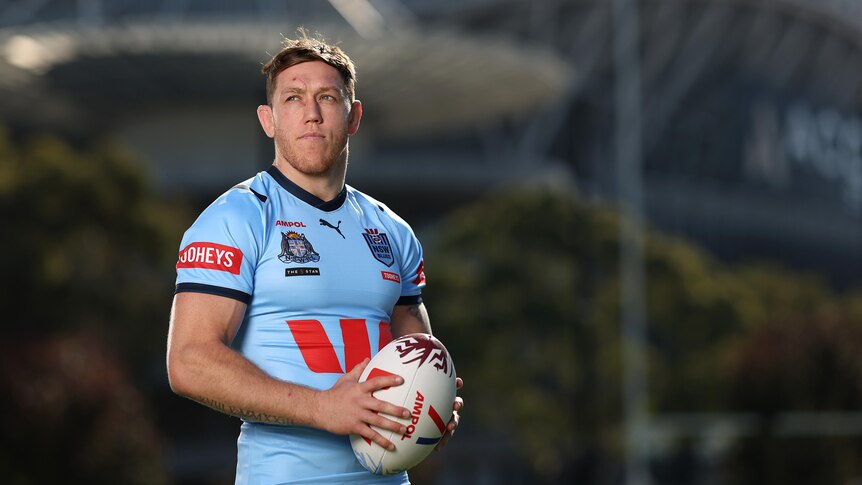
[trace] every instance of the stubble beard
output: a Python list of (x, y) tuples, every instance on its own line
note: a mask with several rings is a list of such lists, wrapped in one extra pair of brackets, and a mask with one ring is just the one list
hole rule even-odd
[(347, 141), (346, 137), (342, 140), (336, 140), (336, 143), (331, 144), (322, 154), (317, 154), (311, 155), (307, 153), (303, 153), (290, 143), (286, 143), (283, 139), (277, 138), (275, 142), (280, 158), (288, 164), (295, 170), (305, 175), (312, 176), (320, 176), (329, 174), (333, 168), (342, 157), (345, 165), (348, 152)]

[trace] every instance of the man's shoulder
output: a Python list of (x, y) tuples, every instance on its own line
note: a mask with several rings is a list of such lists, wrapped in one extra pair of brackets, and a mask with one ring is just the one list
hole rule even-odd
[(348, 185), (346, 187), (348, 191), (348, 197), (352, 199), (366, 211), (372, 211), (376, 214), (376, 219), (380, 221), (384, 227), (397, 233), (410, 234), (414, 233), (409, 223), (401, 217), (387, 205), (371, 196)]
[(262, 175), (265, 172), (260, 172), (254, 176), (238, 183), (230, 187), (224, 192), (214, 201), (214, 205), (250, 206), (257, 207), (264, 205), (269, 201), (270, 196), (269, 192), (270, 188)]
[(216, 198), (201, 214), (201, 218), (216, 218), (228, 220), (251, 218), (259, 218), (270, 198), (267, 186), (259, 174), (231, 187)]
[(256, 175), (231, 187), (225, 194), (232, 194), (230, 193), (243, 194), (236, 198), (241, 199), (245, 200), (254, 200), (249, 197), (253, 195), (257, 200), (258, 205), (264, 204), (268, 201), (270, 196), (268, 193), (270, 189), (268, 185), (265, 181), (262, 175), (265, 172), (261, 172)]
[(377, 212), (383, 217), (394, 219), (397, 222), (406, 224), (403, 219), (384, 203), (373, 197), (349, 185), (346, 185), (346, 189), (348, 193), (348, 197), (353, 199), (357, 203), (364, 208), (368, 209), (372, 209)]

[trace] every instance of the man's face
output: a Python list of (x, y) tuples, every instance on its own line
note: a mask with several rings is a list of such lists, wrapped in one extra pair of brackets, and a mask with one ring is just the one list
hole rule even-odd
[(271, 106), (262, 106), (258, 108), (259, 119), (267, 135), (275, 140), (278, 158), (286, 162), (295, 170), (303, 174), (314, 176), (327, 174), (338, 159), (346, 159), (347, 140), (358, 128), (361, 111), (358, 101), (351, 104), (341, 77), (336, 69), (321, 61), (311, 61), (298, 64), (284, 70), (276, 78)]

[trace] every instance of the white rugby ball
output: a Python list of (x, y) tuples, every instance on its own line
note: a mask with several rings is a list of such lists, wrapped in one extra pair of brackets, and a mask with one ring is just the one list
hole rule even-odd
[(432, 452), (442, 436), (453, 413), (453, 405), (456, 394), (456, 375), (451, 357), (443, 344), (433, 336), (421, 332), (403, 336), (389, 343), (374, 356), (360, 377), (360, 382), (377, 376), (393, 374), (401, 376), (405, 381), (402, 385), (381, 389), (373, 393), (376, 398), (407, 408), (413, 414), (407, 419), (385, 416), (408, 427), (404, 435), (372, 426), (379, 433), (395, 445), (395, 451), (390, 451), (359, 435), (350, 435), (351, 444), (358, 461), (370, 472), (381, 475), (389, 475), (402, 472), (418, 464)]

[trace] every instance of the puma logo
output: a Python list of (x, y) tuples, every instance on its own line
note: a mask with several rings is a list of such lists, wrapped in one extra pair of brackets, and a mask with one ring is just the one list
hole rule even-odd
[(325, 220), (321, 218), (319, 221), (320, 221), (320, 225), (328, 227), (333, 229), (337, 231), (340, 236), (344, 239), (346, 239), (345, 237), (340, 230), (341, 221), (338, 221), (337, 226), (333, 226), (332, 224)]

